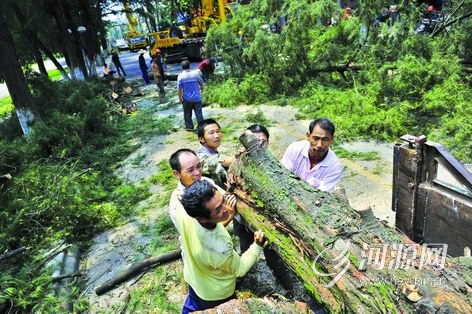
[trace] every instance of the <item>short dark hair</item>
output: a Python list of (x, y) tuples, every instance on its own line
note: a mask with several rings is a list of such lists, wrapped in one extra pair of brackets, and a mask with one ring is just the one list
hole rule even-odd
[(169, 161), (169, 165), (171, 166), (172, 170), (175, 170), (179, 172), (181, 171), (181, 166), (180, 161), (179, 159), (181, 154), (186, 153), (190, 153), (196, 156), (195, 152), (192, 150), (187, 148), (183, 148), (176, 151), (170, 156)]
[(205, 119), (199, 122), (196, 129), (198, 139), (199, 138), (204, 136), (204, 130), (206, 126), (213, 124), (215, 124), (221, 129), (220, 125), (213, 119), (209, 118), (211, 119)]
[(185, 189), (181, 198), (181, 202), (188, 215), (194, 218), (200, 217), (205, 218), (209, 218), (211, 214), (210, 210), (206, 208), (206, 204), (214, 197), (217, 190), (209, 181), (205, 180), (198, 180), (193, 183)]
[(183, 69), (189, 69), (190, 67), (190, 62), (188, 60), (185, 60), (181, 61), (182, 70)]
[(322, 129), (329, 132), (333, 138), (334, 136), (335, 130), (335, 126), (329, 119), (325, 118), (320, 118), (312, 121), (309, 126), (309, 133), (311, 134), (317, 125)]
[(266, 127), (261, 124), (253, 124), (246, 129), (255, 133), (263, 133), (267, 138), (268, 141), (269, 139), (269, 132)]

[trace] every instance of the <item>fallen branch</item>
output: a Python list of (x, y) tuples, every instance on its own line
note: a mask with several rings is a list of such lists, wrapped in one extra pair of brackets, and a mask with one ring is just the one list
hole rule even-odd
[(54, 277), (51, 278), (52, 283), (58, 282), (64, 279), (71, 278), (82, 277), (83, 275), (83, 273), (78, 272), (74, 272), (76, 273), (66, 274)]
[(137, 275), (144, 269), (148, 267), (153, 266), (156, 264), (161, 264), (173, 261), (181, 257), (181, 250), (177, 249), (172, 251), (161, 254), (157, 256), (147, 258), (140, 262), (135, 263), (122, 273), (108, 281), (99, 286), (97, 286), (94, 290), (97, 295), (101, 295), (111, 290), (120, 284)]
[(17, 249), (4, 254), (0, 255), (0, 262), (9, 258), (13, 257), (22, 253), (26, 251), (26, 247), (24, 246)]

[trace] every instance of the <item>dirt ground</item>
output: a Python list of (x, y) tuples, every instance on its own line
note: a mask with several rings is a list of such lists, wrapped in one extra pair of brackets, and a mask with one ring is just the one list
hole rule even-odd
[[(86, 274), (86, 288), (82, 295), (90, 302), (90, 313), (111, 313), (124, 312), (131, 290), (139, 288), (139, 278), (130, 281), (98, 298), (92, 289), (113, 277), (120, 271), (127, 268), (134, 262), (144, 258), (142, 248), (152, 242), (150, 238), (141, 234), (142, 225), (154, 225), (157, 216), (167, 213), (167, 207), (157, 209), (146, 218), (133, 217), (128, 224), (102, 234), (96, 238), (90, 250), (83, 255), (80, 270)], [(371, 206), (377, 218), (387, 221), (390, 225), (394, 225), (394, 214), (391, 210), (392, 158), (393, 143), (355, 142), (351, 143), (337, 143), (349, 151), (378, 152), (381, 159), (370, 161), (362, 161), (342, 159), (345, 168), (344, 175), (339, 187), (344, 190), (350, 204), (354, 209), (361, 210)], [(227, 109), (212, 105), (204, 107), (203, 112), (205, 118), (213, 118), (219, 122), (224, 132), (225, 137), (220, 151), (222, 155), (231, 155), (238, 150), (240, 144), (224, 144), (235, 143), (234, 139), (250, 124), (245, 118), (247, 114), (255, 114), (259, 109), (269, 121), (270, 143), (269, 148), (277, 158), (281, 158), (285, 149), (292, 142), (304, 138), (310, 121), (295, 119), (296, 109), (290, 106), (278, 107), (265, 105), (256, 107), (247, 105)], [(166, 136), (156, 136), (148, 140), (123, 163), (118, 172), (127, 184), (136, 184), (151, 177), (157, 173), (157, 165), (160, 161), (165, 160), (176, 150), (183, 147), (195, 148), (199, 145), (195, 134), (185, 131), (183, 125), (183, 113), (181, 107), (177, 102), (175, 82), (168, 82), (166, 87), (167, 101), (173, 105), (164, 104), (156, 109), (155, 116), (175, 116), (175, 131)], [(294, 293), (287, 293), (273, 277), (263, 260), (263, 256), (247, 277), (239, 281), (238, 288), (257, 288), (255, 292), (260, 297), (275, 293), (307, 302), (311, 299), (299, 281), (294, 276), (295, 288)], [(184, 283), (179, 282), (165, 284), (168, 288), (168, 301), (178, 304), (182, 304), (186, 295)], [(138, 100), (138, 109), (155, 104), (156, 94), (154, 85), (142, 87), (145, 96)], [(182, 261), (176, 261), (167, 266), (175, 272), (180, 272), (182, 268)], [(172, 193), (154, 185), (151, 193)], [(130, 161), (136, 160), (139, 155), (140, 165)]]

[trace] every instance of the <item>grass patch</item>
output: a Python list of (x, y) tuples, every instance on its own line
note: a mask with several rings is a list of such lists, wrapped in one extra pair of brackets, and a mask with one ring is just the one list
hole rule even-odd
[(178, 248), (178, 234), (176, 229), (170, 217), (166, 211), (157, 217), (157, 224), (154, 229), (150, 231), (152, 240), (148, 248), (149, 252), (148, 253), (152, 255), (157, 255), (161, 253), (167, 252)]
[(270, 120), (266, 118), (263, 112), (259, 107), (256, 112), (252, 113), (248, 113), (245, 117), (246, 120), (251, 123), (256, 124), (256, 123), (264, 125), (267, 129), (270, 125)]
[[(58, 69), (54, 69), (49, 71), (48, 72), (48, 77), (52, 80), (60, 80), (62, 79), (62, 75), (60, 71)], [(65, 68), (66, 72), (67, 72), (67, 67), (66, 70)]]
[[(176, 282), (183, 282), (183, 275), (178, 267), (176, 269), (172, 262), (166, 265), (160, 265), (156, 266), (151, 274), (142, 278), (139, 284), (139, 289), (133, 289), (126, 311), (130, 313), (178, 313), (181, 309), (182, 303), (172, 303), (169, 296), (174, 292)], [(151, 244), (147, 247), (148, 251), (146, 254), (154, 256), (172, 250), (177, 249), (178, 243), (178, 234), (168, 214), (163, 212), (156, 220), (158, 224), (149, 231), (152, 238)]]
[(134, 158), (132, 159), (131, 164), (134, 166), (139, 166), (146, 157), (146, 155), (144, 154), (140, 154), (138, 155)]
[(332, 147), (333, 150), (339, 158), (343, 158), (356, 160), (371, 161), (376, 160), (380, 160), (381, 158), (378, 152), (370, 151), (371, 152), (350, 151), (347, 150), (339, 146), (334, 146), (336, 147)]
[(169, 295), (172, 293), (174, 283), (183, 280), (181, 274), (172, 269), (172, 265), (161, 265), (156, 267), (154, 272), (150, 276), (146, 276), (140, 280), (140, 289), (132, 289), (129, 303), (126, 309), (126, 313), (179, 313), (181, 310), (182, 304), (171, 303)]
[(165, 135), (169, 134), (172, 130), (173, 126), (173, 121), (172, 117), (161, 117), (155, 115), (155, 108), (142, 108), (140, 107), (136, 113), (130, 116), (127, 123), (123, 126), (123, 130), (132, 136), (145, 140), (157, 135)]
[(158, 163), (157, 167), (158, 173), (150, 177), (149, 181), (151, 184), (158, 185), (162, 186), (165, 193), (156, 196), (153, 202), (156, 206), (160, 207), (167, 206), (170, 200), (171, 193), (177, 186), (177, 182), (176, 178), (172, 175), (172, 170), (169, 165), (167, 160), (163, 160)]
[(171, 191), (177, 186), (177, 181), (174, 177), (172, 173), (172, 170), (167, 160), (162, 160), (158, 163), (157, 167), (158, 173), (149, 179), (151, 183), (156, 184), (162, 185), (166, 190)]
[(0, 116), (1, 116), (12, 111), (14, 108), (11, 97), (10, 96), (7, 96), (0, 98)]

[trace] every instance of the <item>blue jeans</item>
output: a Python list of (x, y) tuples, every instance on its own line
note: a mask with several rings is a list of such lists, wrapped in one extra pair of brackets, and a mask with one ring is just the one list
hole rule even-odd
[(187, 314), (191, 312), (213, 308), (230, 300), (236, 298), (235, 294), (223, 300), (211, 301), (206, 301), (197, 296), (193, 289), (192, 289), (190, 285), (188, 285), (189, 293), (186, 299), (182, 310), (182, 314)]
[(203, 120), (202, 107), (202, 103), (200, 102), (191, 102), (183, 100), (183, 105), (184, 117), (185, 127), (188, 129), (193, 129), (194, 127), (192, 120), (192, 109), (195, 113), (196, 119), (197, 119), (197, 123), (201, 122)]
[(149, 85), (151, 83), (148, 75), (148, 71), (144, 69), (141, 69), (143, 79), (144, 79), (146, 85)]

